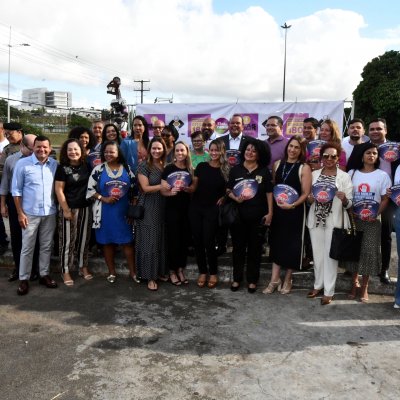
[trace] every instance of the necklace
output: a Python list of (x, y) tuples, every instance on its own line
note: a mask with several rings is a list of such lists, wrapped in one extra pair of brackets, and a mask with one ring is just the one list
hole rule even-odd
[(108, 176), (113, 179), (117, 179), (117, 178), (121, 177), (121, 176), (123, 172), (123, 167), (121, 164), (118, 169), (114, 174), (114, 172), (109, 166), (107, 162), (105, 165), (105, 168)]
[(290, 169), (286, 173), (286, 165), (287, 163), (285, 162), (283, 167), (282, 178), (284, 184), (290, 173), (296, 164), (297, 163), (293, 163)]

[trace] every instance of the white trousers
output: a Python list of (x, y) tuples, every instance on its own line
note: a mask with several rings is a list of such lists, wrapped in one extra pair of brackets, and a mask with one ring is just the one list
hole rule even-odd
[(324, 288), (324, 296), (333, 296), (335, 291), (335, 286), (337, 274), (338, 261), (329, 257), (329, 253), (331, 244), (333, 228), (329, 227), (317, 227), (309, 229), (312, 246), (314, 262), (314, 272), (315, 278), (314, 289), (319, 290)]

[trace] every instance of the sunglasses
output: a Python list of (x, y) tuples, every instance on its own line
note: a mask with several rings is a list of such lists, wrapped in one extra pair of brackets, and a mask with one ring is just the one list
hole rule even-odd
[(327, 154), (326, 153), (322, 155), (323, 159), (327, 159), (326, 160), (330, 159), (334, 160), (337, 159), (338, 156), (337, 155)]

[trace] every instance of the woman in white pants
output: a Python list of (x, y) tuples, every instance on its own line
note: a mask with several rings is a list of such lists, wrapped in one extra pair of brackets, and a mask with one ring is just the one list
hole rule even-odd
[(341, 151), (341, 146), (333, 142), (329, 142), (322, 146), (320, 153), (320, 157), (323, 167), (319, 170), (313, 171), (312, 176), (312, 184), (323, 183), (328, 187), (332, 184), (336, 186), (337, 192), (331, 201), (318, 201), (311, 193), (308, 200), (311, 204), (310, 212), (308, 216), (307, 225), (309, 229), (313, 251), (315, 280), (314, 285), (314, 289), (309, 292), (307, 298), (316, 298), (320, 292), (324, 289), (324, 295), (321, 301), (321, 305), (326, 305), (331, 303), (334, 295), (337, 272), (338, 261), (329, 257), (333, 228), (342, 226), (343, 221), (345, 228), (349, 227), (349, 219), (346, 210), (352, 206), (352, 181), (349, 175), (338, 168), (338, 162)]

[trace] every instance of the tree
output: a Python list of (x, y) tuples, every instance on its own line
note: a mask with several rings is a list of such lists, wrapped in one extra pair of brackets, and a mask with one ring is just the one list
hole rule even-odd
[(37, 136), (42, 135), (43, 133), (42, 129), (40, 127), (27, 123), (21, 123), (24, 134), (33, 134)]
[(387, 120), (388, 138), (392, 140), (400, 141), (400, 116), (399, 112), (400, 106), (400, 52), (396, 51), (389, 51), (384, 54), (371, 60), (364, 68), (362, 74), (362, 80), (353, 93), (353, 98), (355, 102), (355, 116), (362, 119), (367, 123), (374, 118), (381, 117)]
[(70, 122), (69, 120), (68, 126), (71, 128), (78, 126), (82, 126), (87, 128), (90, 129), (92, 125), (92, 123), (89, 119), (78, 115), (74, 113), (70, 115)]

